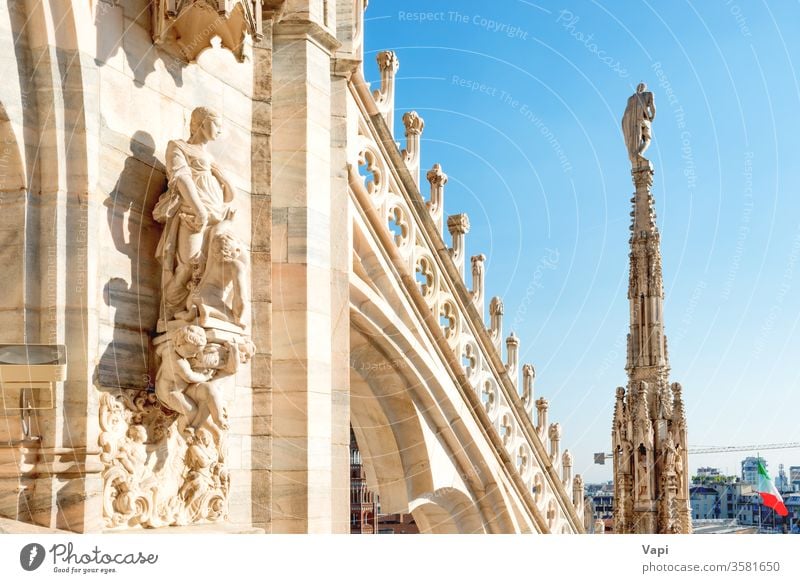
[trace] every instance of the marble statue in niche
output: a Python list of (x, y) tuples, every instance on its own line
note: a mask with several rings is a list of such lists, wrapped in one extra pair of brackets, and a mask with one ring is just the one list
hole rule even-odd
[(192, 111), (189, 140), (170, 140), (166, 153), (168, 186), (154, 209), (154, 219), (165, 226), (156, 253), (162, 268), (160, 310), (154, 343), (157, 367), (154, 391), (143, 390), (136, 393), (102, 394), (100, 408), (104, 470), (104, 512), (108, 527), (159, 527), (225, 519), (230, 481), (226, 460), (226, 444), (229, 427), (228, 402), (233, 395), (237, 370), (249, 361), (256, 350), (249, 337), (250, 301), (250, 269), (248, 249), (236, 234), (233, 187), (208, 151), (206, 146), (221, 135), (221, 117), (206, 106)]

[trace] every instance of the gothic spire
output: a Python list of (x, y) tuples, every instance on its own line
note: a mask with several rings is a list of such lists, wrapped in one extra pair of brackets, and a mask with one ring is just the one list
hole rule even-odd
[(669, 385), (669, 366), (663, 317), (664, 294), (659, 234), (652, 191), (654, 172), (652, 164), (643, 155), (651, 142), (651, 123), (656, 115), (653, 95), (642, 82), (628, 101), (622, 124), (623, 133), (631, 162), (635, 191), (632, 200), (628, 296), (630, 311), (626, 371), (628, 375), (627, 390), (618, 388), (612, 428), (612, 440), (614, 455), (615, 533), (691, 533), (691, 517), (688, 496), (688, 462), (686, 454), (686, 427), (680, 384)]

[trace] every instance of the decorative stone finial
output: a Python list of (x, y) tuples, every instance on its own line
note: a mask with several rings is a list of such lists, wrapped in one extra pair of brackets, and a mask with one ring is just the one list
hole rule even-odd
[(405, 127), (406, 147), (402, 152), (403, 157), (415, 183), (419, 186), (420, 158), (420, 137), (424, 128), (424, 119), (420, 117), (416, 111), (409, 111), (404, 114), (402, 118)]
[(484, 310), (484, 266), (486, 258), (484, 254), (479, 254), (471, 257), (472, 283), (472, 289), (471, 293), (475, 304), (483, 318)]
[(562, 482), (565, 487), (568, 491), (572, 480), (572, 475), (573, 459), (572, 455), (569, 450), (565, 450), (562, 455)]
[(394, 135), (394, 120), (395, 80), (397, 71), (399, 67), (399, 61), (396, 55), (393, 51), (379, 51), (376, 57), (381, 77), (381, 87), (373, 92), (373, 97), (376, 103), (378, 109), (384, 118), (390, 131)]
[(491, 299), (489, 307), (490, 323), (489, 332), (495, 346), (499, 353), (501, 351), (502, 339), (502, 327), (504, 311), (504, 305), (502, 299), (498, 296), (496, 296)]
[(580, 474), (576, 474), (573, 479), (572, 486), (572, 495), (573, 505), (578, 516), (583, 518), (584, 512), (584, 484), (582, 476)]
[(550, 456), (553, 462), (557, 464), (560, 450), (561, 428), (560, 423), (552, 423), (548, 429), (548, 436), (550, 443)]
[(390, 50), (383, 51), (379, 51), (376, 56), (379, 69), (382, 73), (386, 72), (391, 73), (395, 73), (399, 67), (399, 60), (395, 52)]
[(447, 182), (448, 176), (443, 172), (440, 163), (435, 163), (431, 169), (426, 173), (426, 177), (430, 184), (430, 199), (425, 203), (437, 227), (438, 231), (441, 235), (443, 219), (444, 195), (444, 186)]
[(461, 277), (464, 278), (465, 246), (465, 235), (469, 232), (470, 226), (469, 220), (467, 214), (450, 215), (447, 220), (447, 227), (452, 239), (452, 246), (450, 250), (451, 255)]
[(519, 352), (519, 340), (512, 330), (512, 332), (506, 339), (507, 360), (506, 367), (510, 379), (516, 388), (518, 382), (518, 376), (517, 372), (518, 368)]
[(424, 119), (415, 111), (408, 111), (403, 115), (402, 119), (405, 127), (406, 137), (419, 136), (422, 134), (424, 127)]
[(547, 414), (549, 406), (549, 402), (543, 397), (536, 400), (537, 416), (537, 421), (536, 425), (538, 433), (543, 437), (547, 426)]
[(533, 421), (534, 393), (535, 370), (533, 364), (525, 363), (522, 368), (523, 386), (522, 393), (522, 403), (529, 416)]
[(470, 229), (470, 222), (467, 214), (463, 213), (461, 214), (451, 215), (448, 217), (447, 224), (450, 234), (454, 236), (458, 234), (463, 235), (467, 234)]

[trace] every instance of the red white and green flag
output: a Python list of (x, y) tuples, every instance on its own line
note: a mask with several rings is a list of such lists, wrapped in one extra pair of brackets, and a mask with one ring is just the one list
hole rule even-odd
[(774, 483), (763, 464), (758, 459), (758, 484), (757, 488), (762, 500), (763, 504), (772, 509), (781, 516), (787, 516), (788, 512), (781, 496)]

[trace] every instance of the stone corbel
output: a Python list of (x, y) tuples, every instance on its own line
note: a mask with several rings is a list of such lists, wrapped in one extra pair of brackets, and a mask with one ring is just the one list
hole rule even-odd
[(155, 43), (167, 47), (175, 47), (184, 59), (190, 62), (194, 62), (202, 51), (213, 46), (213, 39), (218, 38), (220, 46), (231, 51), (241, 63), (245, 58), (245, 42), (248, 35), (256, 42), (262, 38), (262, 0), (152, 0), (153, 28), (153, 39)]

